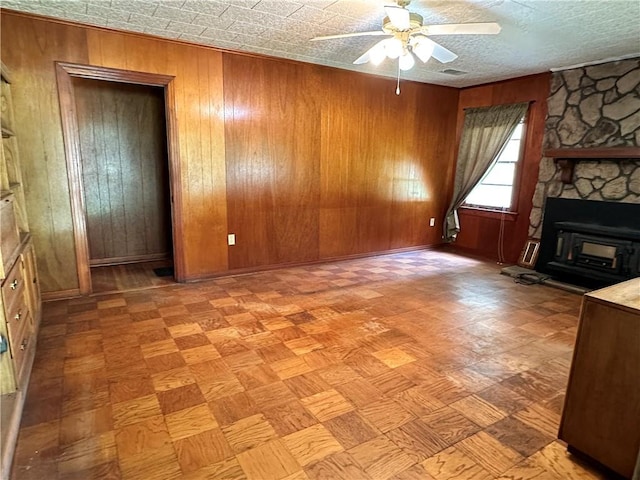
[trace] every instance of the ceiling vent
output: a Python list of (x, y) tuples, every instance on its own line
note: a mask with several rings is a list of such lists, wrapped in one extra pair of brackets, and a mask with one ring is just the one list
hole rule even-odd
[(449, 68), (441, 71), (439, 72), (441, 73), (449, 75), (456, 76), (466, 75), (468, 72), (463, 71)]

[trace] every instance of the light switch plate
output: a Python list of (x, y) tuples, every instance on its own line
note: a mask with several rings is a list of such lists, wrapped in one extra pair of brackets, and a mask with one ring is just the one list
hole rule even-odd
[(231, 246), (235, 245), (236, 241), (235, 234), (228, 234), (228, 245)]

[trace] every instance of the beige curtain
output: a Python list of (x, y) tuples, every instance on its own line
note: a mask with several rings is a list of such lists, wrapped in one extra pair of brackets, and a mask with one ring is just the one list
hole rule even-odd
[(528, 103), (511, 104), (480, 108), (470, 108), (465, 110), (465, 114), (462, 135), (458, 152), (453, 197), (445, 218), (443, 233), (444, 239), (449, 242), (454, 242), (460, 229), (457, 211), (471, 191), (482, 178), (499, 154), (505, 145), (528, 108)]

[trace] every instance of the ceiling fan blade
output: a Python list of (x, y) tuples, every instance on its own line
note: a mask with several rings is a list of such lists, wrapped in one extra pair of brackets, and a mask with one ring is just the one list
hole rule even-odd
[(477, 34), (498, 34), (501, 30), (501, 26), (497, 23), (492, 22), (488, 23), (476, 23), (454, 24), (432, 25), (426, 25), (421, 28), (421, 32), (426, 35), (454, 35)]
[(386, 39), (385, 39), (378, 42), (352, 63), (355, 64), (363, 64), (368, 62), (372, 60), (371, 57), (371, 52), (375, 51), (376, 49), (380, 49), (384, 43), (388, 40)]
[(357, 58), (353, 63), (354, 64), (362, 64), (366, 63), (370, 61), (370, 52), (368, 49), (364, 54)]
[(409, 11), (404, 8), (397, 6), (384, 6), (385, 10), (387, 14), (392, 25), (397, 29), (401, 31), (408, 30), (410, 27), (410, 15)]
[(345, 38), (361, 36), (371, 36), (390, 35), (381, 30), (380, 30), (378, 31), (372, 31), (351, 33), (332, 35), (316, 37), (309, 40), (311, 41), (317, 41), (333, 39)]
[(424, 36), (420, 35), (415, 35), (411, 37), (410, 42), (412, 48), (412, 52), (424, 63), (425, 63), (432, 57), (434, 49), (437, 44), (432, 40)]
[(448, 63), (458, 58), (458, 55), (452, 52), (441, 45), (433, 41), (434, 46), (433, 51), (431, 56), (437, 60), (442, 63)]

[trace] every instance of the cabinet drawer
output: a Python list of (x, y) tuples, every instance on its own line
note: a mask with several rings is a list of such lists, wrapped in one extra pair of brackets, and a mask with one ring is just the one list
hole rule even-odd
[(5, 311), (6, 318), (9, 335), (11, 342), (17, 341), (18, 337), (22, 336), (22, 332), (25, 328), (32, 329), (32, 325), (30, 323), (30, 312), (24, 297), (17, 300), (11, 308)]
[(9, 330), (9, 336), (12, 337), (10, 341), (11, 345), (11, 351), (14, 363), (14, 370), (16, 377), (16, 383), (20, 384), (23, 372), (24, 360), (34, 338), (34, 334), (30, 328), (26, 328), (26, 324), (31, 323), (30, 315), (28, 314), (25, 320), (25, 324), (17, 335), (12, 335), (11, 330)]
[(0, 278), (6, 278), (6, 274), (8, 269), (15, 259), (17, 255), (20, 244), (20, 237), (14, 209), (14, 196), (11, 194), (5, 194), (0, 200), (0, 238), (2, 238), (2, 242), (0, 242), (0, 255), (1, 259)]
[(21, 265), (21, 261), (17, 261), (9, 272), (1, 287), (2, 295), (5, 311), (11, 310), (16, 302), (22, 302), (24, 289), (24, 282)]

